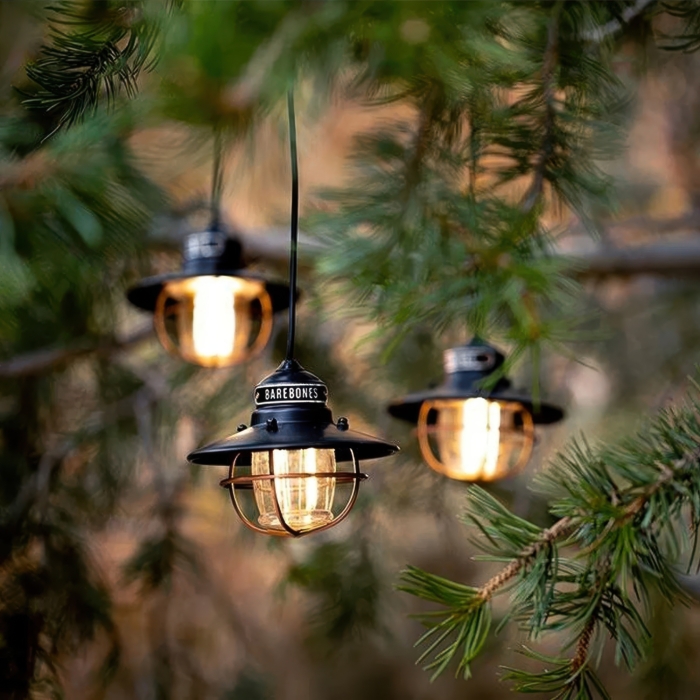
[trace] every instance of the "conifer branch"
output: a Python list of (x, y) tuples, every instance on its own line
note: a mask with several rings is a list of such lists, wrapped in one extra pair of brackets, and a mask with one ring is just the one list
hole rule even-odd
[(589, 619), (578, 640), (575, 653), (571, 661), (571, 670), (574, 675), (584, 666), (588, 658), (588, 654), (591, 641), (596, 628), (597, 618), (594, 613)]
[[(684, 550), (680, 533), (690, 520), (690, 539), (697, 537), (700, 513), (700, 403), (691, 400), (682, 408), (661, 413), (646, 431), (619, 446), (593, 451), (579, 444), (557, 458), (540, 480), (540, 486), (551, 499), (551, 512), (560, 519), (544, 530), (514, 515), (480, 487), (470, 488), (466, 521), (475, 526), (483, 537), (473, 540), (489, 559), (507, 562), (504, 568), (479, 588), (471, 588), (410, 567), (403, 573), (403, 590), (445, 608), (421, 616), (429, 630), (417, 643), (427, 646), (420, 660), (432, 658), (427, 667), (441, 673), (455, 656), (466, 676), (490, 629), (489, 601), (497, 594), (508, 589), (512, 599), (507, 619), (518, 619), (534, 638), (545, 632), (575, 633), (575, 651), (571, 658), (548, 659), (528, 650), (527, 654), (552, 665), (551, 671), (531, 673), (511, 668), (507, 676), (521, 692), (556, 692), (556, 698), (580, 698), (607, 697), (594, 672), (586, 667), (594, 632), (600, 625), (616, 643), (616, 658), (630, 668), (644, 655), (643, 642), (648, 634), (641, 612), (654, 589), (671, 602), (684, 598), (672, 568)], [(462, 655), (462, 640), (480, 640)], [(560, 557), (559, 548), (575, 553), (569, 558)]]
[(53, 133), (82, 119), (88, 112), (95, 111), (103, 97), (109, 103), (113, 102), (121, 90), (130, 98), (136, 93), (136, 82), (141, 70), (152, 67), (154, 60), (154, 50), (159, 28), (150, 18), (146, 18), (143, 2), (124, 0), (87, 8), (74, 0), (60, 0), (48, 8), (51, 20), (48, 42), (43, 46), (37, 59), (26, 67), (27, 76), (39, 87), (32, 93), (25, 96), (24, 104), (30, 108), (42, 109), (55, 116), (56, 121)]
[(559, 35), (559, 19), (563, 3), (559, 1), (554, 7), (547, 28), (547, 38), (541, 75), (543, 103), (544, 101), (543, 133), (539, 158), (534, 170), (534, 177), (531, 186), (523, 199), (522, 208), (525, 214), (531, 212), (542, 195), (549, 161), (554, 151), (554, 131), (556, 120), (556, 104), (555, 100), (556, 80), (556, 71), (558, 55)]
[(536, 542), (525, 549), (518, 558), (513, 560), (502, 570), (479, 588), (478, 595), (485, 601), (490, 600), (492, 596), (515, 577), (546, 547), (552, 544), (562, 537), (568, 535), (573, 525), (571, 516), (559, 519), (553, 526), (544, 530)]

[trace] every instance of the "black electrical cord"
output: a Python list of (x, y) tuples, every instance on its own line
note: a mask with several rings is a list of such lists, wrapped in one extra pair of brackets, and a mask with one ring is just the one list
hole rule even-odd
[(210, 231), (220, 231), (220, 213), (223, 177), (222, 137), (220, 128), (214, 126), (213, 155), (213, 167), (210, 209), (211, 207)]
[(291, 208), (291, 224), (289, 274), (289, 315), (286, 360), (292, 360), (294, 353), (296, 317), (296, 297), (298, 230), (299, 188), (295, 116), (293, 91), (289, 90), (287, 98), (292, 185)]

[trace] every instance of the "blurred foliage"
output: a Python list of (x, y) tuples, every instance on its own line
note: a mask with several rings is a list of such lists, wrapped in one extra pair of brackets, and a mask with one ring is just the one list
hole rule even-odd
[(331, 648), (340, 648), (345, 639), (356, 637), (379, 626), (379, 596), (381, 583), (369, 556), (367, 541), (348, 541), (340, 543), (325, 543), (316, 548), (305, 561), (291, 566), (287, 574), (287, 583), (295, 585), (314, 594), (315, 606), (312, 615), (317, 634), (324, 640), (324, 644), (331, 643)]
[[(590, 46), (578, 39), (587, 25), (604, 20), (602, 5), (595, 3), (542, 3), (505, 9), (502, 4), (478, 2), (440, 5), (443, 17), (429, 4), (418, 6), (415, 21), (429, 30), (433, 23), (469, 28), (434, 49), (425, 38), (416, 49), (417, 64), (408, 76), (379, 70), (382, 101), (400, 100), (415, 108), (415, 117), (363, 138), (357, 147), (354, 187), (329, 195), (335, 204), (320, 223), (331, 250), (322, 269), (351, 283), (365, 314), (372, 312), (383, 337), (391, 328), (393, 348), (413, 326), (429, 324), (437, 333), (455, 325), (486, 337), (499, 333), (513, 343), (513, 362), (526, 349), (539, 350), (543, 343), (560, 343), (576, 315), (569, 305), (577, 290), (551, 255), (552, 233), (539, 217), (549, 196), (572, 208), (582, 221), (593, 224), (591, 206), (604, 207), (608, 181), (595, 163), (614, 152), (620, 109), (626, 100), (619, 81), (611, 69), (612, 47), (606, 42)], [(531, 177), (521, 197), (514, 199), (511, 183)], [(464, 71), (444, 70), (444, 66), (464, 66)], [(393, 24), (393, 32), (400, 35), (402, 24)], [(436, 53), (447, 49), (453, 52), (449, 57)]]
[[(446, 522), (460, 490), (422, 472), (408, 453), (393, 471), (373, 474), (384, 511), (364, 492), (340, 540), (272, 545), (269, 551), (238, 529), (231, 536), (217, 510), (203, 515), (193, 482), (209, 478), (205, 471), (184, 469), (184, 444), (216, 437), (239, 422), (250, 400), (249, 388), (272, 360), (214, 375), (181, 365), (139, 340), (137, 317), (125, 308), (124, 289), (150, 267), (175, 267), (174, 242), (154, 235), (154, 218), (173, 214), (175, 204), (148, 173), (150, 140), (138, 142), (141, 130), (154, 126), (185, 131), (185, 157), (195, 162), (203, 134), (218, 128), (229, 144), (253, 144), (262, 126), (282, 127), (282, 96), (295, 84), (307, 120), (340, 103), (361, 105), (376, 116), (353, 145), (348, 184), (313, 198), (308, 224), (329, 245), (319, 264), (321, 284), (300, 345), (300, 359), (332, 383), (335, 408), (369, 424), (382, 422), (378, 407), (400, 387), (421, 388), (442, 342), (476, 332), (509, 342), (511, 363), (550, 347), (569, 354), (572, 338), (591, 342), (590, 327), (576, 335), (591, 305), (554, 251), (568, 216), (597, 234), (616, 203), (602, 161), (620, 153), (636, 87), (619, 64), (655, 55), (648, 37), (686, 53), (698, 48), (697, 2), (378, 2), (63, 0), (45, 8), (31, 1), (0, 3), (0, 443), (0, 698), (59, 697), (66, 686), (86, 697), (245, 698), (313, 696), (294, 620), (265, 604), (271, 577), (297, 589), (313, 652), (368, 647), (344, 670), (340, 654), (322, 657), (338, 697), (462, 697), (464, 689), (439, 678), (431, 690), (412, 674), (414, 625), (392, 615), (387, 573), (412, 542), (444, 541), (444, 549), (415, 545), (408, 584), (414, 594), (448, 605), (427, 639), (442, 641), (425, 656), (438, 674), (455, 656), (461, 672), (479, 674), (475, 658), (489, 642), (490, 609), (475, 588), (451, 581), (473, 574), (465, 539)], [(670, 555), (688, 546), (672, 526), (681, 502), (697, 510), (697, 480), (691, 469), (656, 489), (659, 465), (680, 457), (699, 437), (693, 421), (669, 416), (647, 442), (597, 453), (583, 448), (559, 459), (550, 479), (552, 513), (575, 521), (567, 542), (580, 544), (587, 557), (575, 559), (555, 541), (539, 546), (541, 529), (480, 491), (470, 492), (470, 522), (487, 535), (488, 555), (506, 561), (535, 546), (514, 582), (511, 614), (534, 634), (555, 631), (599, 645), (605, 628), (629, 666), (644, 652), (645, 625), (627, 584), (675, 600), (679, 596)], [(677, 383), (689, 367), (668, 348), (695, 346), (693, 296), (678, 284), (642, 299), (641, 320), (620, 309), (622, 333), (605, 341), (605, 361), (621, 366), (620, 391), (627, 397), (657, 390), (650, 364)], [(532, 652), (550, 671), (510, 671), (519, 690), (575, 698), (603, 692), (588, 652), (573, 676), (572, 659)], [(373, 339), (361, 354), (328, 319), (341, 310), (368, 320)], [(668, 337), (649, 341), (644, 368), (628, 360), (638, 351), (628, 338), (657, 327)], [(68, 669), (89, 666), (90, 688), (79, 691)], [(645, 673), (671, 667), (657, 648)], [(442, 556), (446, 578), (421, 573)], [(202, 524), (208, 517), (224, 535), (217, 539)], [(158, 158), (174, 169), (175, 147)], [(369, 367), (379, 357), (392, 359), (381, 371)], [(626, 512), (641, 496), (647, 499), (639, 512)]]

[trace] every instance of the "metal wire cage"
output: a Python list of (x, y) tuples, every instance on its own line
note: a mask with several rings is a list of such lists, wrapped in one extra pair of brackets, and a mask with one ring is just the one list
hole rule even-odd
[(428, 465), (435, 470), (453, 479), (468, 481), (494, 481), (519, 472), (526, 464), (531, 454), (534, 443), (534, 424), (531, 413), (521, 404), (513, 401), (494, 401), (478, 397), (461, 400), (454, 399), (427, 401), (422, 404), (416, 431), (422, 455)]
[[(321, 457), (335, 465), (334, 450), (311, 450), (307, 448), (302, 450), (279, 451), (273, 450), (253, 454), (253, 460), (258, 455), (264, 456), (267, 470), (257, 473), (235, 475), (235, 459), (230, 468), (228, 478), (221, 481), (219, 485), (228, 489), (233, 507), (246, 526), (253, 531), (270, 535), (298, 537), (311, 532), (319, 532), (339, 523), (347, 516), (355, 503), (359, 492), (359, 482), (369, 477), (360, 471), (359, 462), (353, 458), (353, 471), (338, 471), (334, 469), (323, 471), (287, 471), (283, 469), (291, 460), (275, 453), (289, 454), (313, 452), (316, 459)], [(239, 499), (238, 490), (252, 490), (258, 513), (257, 522), (247, 514)], [(342, 509), (337, 513), (336, 484), (351, 484), (351, 490)], [(281, 472), (279, 462), (283, 465)]]

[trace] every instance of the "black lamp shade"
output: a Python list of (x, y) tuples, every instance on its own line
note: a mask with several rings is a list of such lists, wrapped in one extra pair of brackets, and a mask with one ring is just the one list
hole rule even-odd
[(211, 231), (189, 234), (183, 244), (183, 265), (180, 271), (153, 276), (146, 278), (127, 291), (127, 299), (135, 306), (143, 310), (153, 312), (156, 308), (158, 299), (166, 284), (199, 276), (216, 276), (235, 277), (263, 283), (272, 303), (273, 313), (285, 310), (289, 304), (289, 288), (286, 283), (271, 281), (261, 274), (247, 269), (243, 262), (241, 245), (235, 238), (231, 238), (219, 231)]
[(491, 400), (507, 402), (516, 402), (523, 405), (530, 413), (535, 424), (550, 424), (558, 422), (564, 418), (564, 410), (556, 405), (541, 401), (535, 403), (530, 395), (512, 389), (510, 379), (502, 378), (491, 389), (484, 389), (479, 384), (502, 365), (505, 359), (504, 355), (494, 347), (478, 339), (474, 339), (469, 344), (447, 350), (444, 358), (445, 376), (442, 384), (434, 388), (410, 394), (389, 404), (387, 410), (392, 416), (416, 425), (423, 402), (446, 399), (486, 398)]

